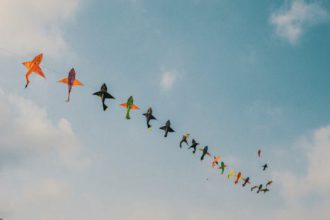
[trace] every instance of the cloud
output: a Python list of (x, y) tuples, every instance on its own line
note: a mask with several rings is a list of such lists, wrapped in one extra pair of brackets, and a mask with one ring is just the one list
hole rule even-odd
[(74, 18), (81, 0), (42, 0), (26, 0), (22, 1), (2, 0), (0, 2), (0, 12), (1, 16), (0, 25), (0, 42), (1, 48), (16, 54), (24, 54), (32, 52), (39, 52), (46, 51), (48, 55), (57, 56), (64, 53), (66, 53), (71, 50), (64, 38), (63, 32), (65, 27), (68, 23), (72, 22)]
[(299, 148), (298, 150), (303, 152), (306, 157), (305, 165), (307, 166), (304, 174), (298, 174), (292, 171), (287, 171), (275, 172), (274, 177), (279, 183), (282, 196), (287, 206), (286, 208), (275, 215), (273, 219), (309, 219), (313, 218), (324, 219), (328, 219), (328, 208), (330, 204), (330, 175), (329, 171), (330, 163), (330, 125), (314, 131), (311, 137), (302, 137), (298, 143), (305, 146)]
[(176, 71), (166, 71), (162, 73), (160, 84), (161, 88), (165, 90), (170, 90), (173, 86), (175, 83), (177, 79), (177, 75)]
[(327, 171), (330, 166), (330, 125), (319, 129), (314, 132), (311, 138), (301, 138), (304, 140), (300, 142), (305, 145), (303, 148), (301, 146), (300, 150), (303, 150), (305, 155), (307, 159), (306, 163), (307, 165), (306, 174), (301, 176), (294, 174), (296, 173), (289, 172), (282, 174), (278, 176), (282, 181), (284, 191), (283, 192), (286, 197), (293, 199), (301, 199), (301, 197), (308, 196), (312, 194), (316, 194), (320, 196), (330, 195), (330, 173)]
[(0, 167), (7, 165), (16, 165), (25, 159), (51, 155), (54, 153), (59, 156), (59, 161), (66, 165), (75, 166), (83, 162), (78, 160), (81, 147), (72, 129), (69, 121), (64, 118), (60, 119), (55, 124), (48, 119), (47, 111), (28, 100), (15, 95), (5, 93), (5, 92), (0, 89)]
[(286, 8), (279, 11), (275, 12), (270, 16), (270, 20), (271, 24), (275, 26), (275, 33), (280, 37), (288, 40), (292, 44), (296, 44), (304, 32), (309, 28), (320, 23), (325, 20), (328, 15), (328, 13), (320, 4), (316, 3), (306, 3), (302, 0), (293, 0), (291, 3), (290, 8)]

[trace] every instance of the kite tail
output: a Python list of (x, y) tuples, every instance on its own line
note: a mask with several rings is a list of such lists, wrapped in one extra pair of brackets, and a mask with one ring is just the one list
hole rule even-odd
[(130, 118), (130, 113), (129, 115), (130, 111), (128, 110), (127, 109), (126, 118), (128, 121)]
[(106, 109), (109, 107), (103, 103), (103, 110), (106, 111)]
[(205, 155), (204, 153), (201, 157), (201, 160), (203, 160)]
[(150, 126), (149, 122), (147, 122), (147, 127), (150, 128), (151, 128), (151, 124)]

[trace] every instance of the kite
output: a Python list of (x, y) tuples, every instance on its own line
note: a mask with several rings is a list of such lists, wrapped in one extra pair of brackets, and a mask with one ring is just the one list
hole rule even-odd
[(260, 186), (257, 185), (255, 187), (254, 185), (251, 189), (251, 191), (252, 191)]
[(224, 172), (224, 171), (227, 166), (222, 160), (220, 167), (218, 169), (222, 170), (221, 171), (222, 176)]
[(236, 174), (236, 179), (234, 183), (237, 184), (241, 177), (241, 172), (238, 172), (237, 176)]
[(269, 189), (267, 188), (263, 188), (265, 189), (261, 189), (260, 191), (265, 193), (269, 191)]
[(192, 145), (187, 149), (193, 148), (193, 154), (195, 154), (197, 145), (198, 145), (200, 144), (196, 142), (195, 139), (192, 139)]
[(243, 182), (242, 186), (245, 187), (246, 184), (250, 184), (250, 180), (249, 182), (250, 178), (248, 176), (247, 178), (243, 179), (245, 178), (242, 178), (244, 182)]
[(30, 74), (34, 72), (35, 73), (44, 78), (45, 78), (45, 76), (41, 68), (40, 67), (40, 63), (41, 63), (43, 58), (43, 54), (40, 54), (35, 57), (34, 57), (32, 61), (23, 62), (22, 64), (28, 69), (27, 73), (25, 74), (26, 82), (25, 88), (27, 88), (30, 82), (29, 79)]
[(200, 160), (203, 160), (205, 155), (211, 156), (210, 152), (209, 154), (208, 151), (208, 146), (206, 146), (202, 149), (199, 150), (202, 152), (202, 155)]
[(168, 120), (165, 125), (165, 126), (160, 127), (160, 129), (165, 131), (164, 137), (167, 137), (169, 131), (170, 132), (176, 132), (170, 127), (171, 125), (170, 120)]
[(129, 120), (130, 118), (130, 111), (133, 110), (139, 110), (139, 109), (134, 103), (134, 101), (133, 96), (130, 96), (127, 101), (128, 102), (120, 104), (120, 106), (125, 107), (127, 109), (126, 114), (126, 119)]
[(188, 141), (188, 139), (190, 135), (191, 134), (185, 133), (187, 134), (184, 134), (181, 141), (180, 142), (180, 148), (182, 148), (182, 143), (187, 143), (185, 144), (189, 145), (187, 139)]
[(233, 176), (235, 175), (235, 170), (231, 169), (233, 170), (230, 170), (227, 176), (228, 180), (229, 179)]
[(144, 112), (143, 114), (146, 118), (147, 122), (147, 127), (150, 128), (151, 128), (150, 121), (153, 120), (157, 120), (152, 114), (152, 109), (150, 106), (145, 114)]
[(217, 164), (218, 166), (218, 160), (219, 162), (221, 157), (219, 156), (215, 156), (213, 161), (212, 162), (212, 168), (214, 168)]
[(101, 98), (103, 106), (103, 110), (105, 111), (108, 107), (109, 106), (105, 105), (105, 100), (108, 99), (115, 99), (112, 95), (107, 92), (107, 87), (105, 83), (101, 86), (101, 87), (100, 91), (93, 93), (93, 95), (99, 96)]
[(70, 100), (70, 94), (73, 86), (82, 86), (83, 84), (76, 79), (76, 73), (73, 67), (69, 72), (68, 75), (68, 77), (58, 81), (58, 82), (63, 83), (68, 85), (68, 97), (66, 101), (69, 102)]
[(261, 157), (261, 149), (258, 149), (258, 153), (257, 151), (258, 157)]
[(258, 188), (257, 194), (258, 193), (262, 190), (263, 185), (261, 183)]
[(271, 180), (267, 182), (266, 187), (266, 188), (272, 184), (274, 182)]
[(264, 172), (268, 167), (267, 163), (262, 166)]

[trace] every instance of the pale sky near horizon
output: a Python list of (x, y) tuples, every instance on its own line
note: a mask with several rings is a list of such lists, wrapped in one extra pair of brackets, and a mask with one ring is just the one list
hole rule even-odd
[[(264, 219), (276, 220), (307, 219), (327, 220), (330, 203), (330, 101), (330, 61), (330, 0), (259, 0), (255, 1), (205, 0), (166, 1), (156, 0), (0, 0), (0, 63), (1, 67), (0, 102), (0, 218), (13, 220), (124, 219), (133, 220)], [(211, 160), (199, 161), (200, 154), (193, 155), (186, 147), (179, 148), (179, 140), (186, 131), (203, 146), (208, 145), (211, 153), (221, 156), (229, 166), (251, 177), (253, 183), (263, 183), (271, 178), (274, 182), (268, 194), (258, 195), (230, 181), (211, 168)], [(30, 60), (39, 53), (45, 54), (42, 66), (47, 79), (32, 75), (29, 88), (24, 89), (26, 68), (20, 63)], [(73, 88), (70, 103), (66, 103), (67, 87), (55, 81), (65, 77), (72, 67), (76, 70), (78, 79), (86, 86)], [(100, 89), (103, 82), (116, 100), (107, 100), (108, 110), (103, 112), (100, 100), (91, 94)], [(131, 120), (125, 120), (125, 111), (119, 104), (126, 101), (131, 94), (141, 110), (131, 112)], [(151, 106), (158, 121), (152, 121), (153, 129), (148, 132), (143, 114)], [(169, 118), (176, 132), (165, 138), (159, 129)], [(267, 162), (270, 168), (265, 172), (261, 172), (261, 165)], [(256, 154), (258, 147), (263, 150), (263, 157), (259, 160)]]

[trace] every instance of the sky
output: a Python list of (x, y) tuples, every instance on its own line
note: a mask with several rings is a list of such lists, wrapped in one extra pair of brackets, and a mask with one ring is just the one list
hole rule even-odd
[[(13, 220), (122, 219), (133, 220), (265, 219), (276, 220), (307, 219), (327, 219), (330, 202), (330, 103), (329, 76), (330, 36), (330, 2), (325, 0), (258, 0), (254, 1), (206, 0), (165, 1), (155, 0), (0, 0), (0, 77), (0, 218)], [(212, 155), (219, 155), (232, 168), (251, 178), (252, 182), (258, 184), (273, 180), (269, 193), (262, 195), (250, 192), (250, 186), (245, 188), (236, 185), (211, 167), (211, 158), (200, 161), (200, 154), (193, 155), (185, 146), (179, 149), (179, 142), (186, 131), (203, 146), (207, 145)], [(32, 74), (30, 86), (24, 90), (26, 69), (21, 62), (32, 60), (39, 52), (44, 54), (42, 66), (47, 79)], [(73, 66), (84, 87), (73, 87), (70, 103), (66, 103), (67, 87), (55, 81), (66, 77)], [(107, 101), (108, 110), (103, 112), (100, 99), (93, 95), (103, 83), (107, 84), (108, 90), (116, 99)], [(131, 94), (141, 110), (132, 112), (130, 121), (125, 119), (125, 111), (119, 104), (126, 101)], [(153, 128), (149, 132), (142, 114), (151, 106), (157, 120), (152, 122)], [(174, 133), (165, 138), (159, 129), (167, 120), (171, 120)], [(270, 168), (263, 173), (260, 167), (267, 162)], [(258, 159), (256, 151), (262, 149), (262, 157)]]

